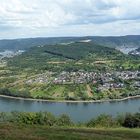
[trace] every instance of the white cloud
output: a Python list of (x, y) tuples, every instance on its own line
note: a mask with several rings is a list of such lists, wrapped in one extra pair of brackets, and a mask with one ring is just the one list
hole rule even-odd
[[(136, 1), (130, 0), (0, 0), (0, 38), (12, 37), (16, 37), (21, 36), (21, 37), (32, 36), (46, 36), (44, 35), (50, 36), (79, 35), (103, 35), (108, 34), (112, 35), (125, 34), (135, 34), (139, 33), (140, 9), (139, 11), (140, 4), (140, 0), (134, 0)], [(135, 24), (135, 27), (131, 26)], [(118, 31), (123, 28), (123, 30)], [(109, 30), (111, 27), (111, 31)], [(91, 34), (91, 30), (93, 33)], [(9, 33), (9, 35), (6, 34)], [(125, 25), (124, 23), (125, 20)], [(127, 31), (126, 29), (127, 26)]]

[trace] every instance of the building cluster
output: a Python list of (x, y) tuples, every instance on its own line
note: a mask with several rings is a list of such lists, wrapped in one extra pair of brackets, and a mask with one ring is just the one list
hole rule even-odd
[(6, 51), (0, 52), (0, 60), (4, 58), (11, 58), (15, 56), (20, 55), (25, 51), (23, 50), (19, 50), (15, 51), (5, 50)]
[(108, 83), (113, 81), (117, 78), (118, 80), (118, 78), (123, 80), (134, 79), (140, 78), (140, 72), (138, 71), (123, 71), (119, 72), (115, 71), (117, 72), (100, 73), (92, 72), (79, 71), (77, 72), (64, 72), (60, 73), (60, 75), (59, 76), (55, 78), (53, 82), (57, 84), (64, 84), (69, 82), (72, 83), (79, 83), (77, 84), (84, 83), (95, 82), (95, 83), (100, 80), (103, 83)]
[(140, 78), (140, 72), (138, 71), (124, 71), (120, 72), (115, 72), (116, 76), (117, 77), (118, 77), (124, 80), (135, 79)]
[(48, 83), (50, 80), (50, 75), (45, 73), (41, 74), (40, 74), (35, 77), (29, 79), (24, 82), (27, 84), (34, 84), (41, 83), (39, 84)]
[(57, 84), (61, 84), (74, 83), (79, 84), (88, 83), (93, 81), (97, 75), (97, 73), (91, 72), (85, 72), (79, 71), (77, 72), (62, 72), (59, 76), (54, 79), (53, 83)]
[(140, 51), (136, 50), (132, 51), (128, 53), (135, 56), (140, 56)]
[(134, 80), (133, 85), (136, 87), (140, 87), (140, 81), (139, 83), (140, 76), (140, 72), (138, 71), (120, 71), (100, 73), (92, 72), (79, 71), (75, 72), (69, 72), (63, 71), (58, 76), (54, 76), (54, 78), (50, 72), (49, 76), (48, 74), (41, 74), (37, 76), (34, 78), (30, 79), (26, 81), (27, 84), (40, 83), (48, 83), (50, 82), (54, 84), (81, 84), (92, 83), (98, 85), (98, 89), (100, 90), (104, 90), (112, 88), (121, 88), (125, 87), (124, 81), (130, 80)]

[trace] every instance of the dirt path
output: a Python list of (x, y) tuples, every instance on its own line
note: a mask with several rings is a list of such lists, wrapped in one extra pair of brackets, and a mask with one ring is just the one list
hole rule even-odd
[(87, 87), (88, 97), (93, 97), (90, 86), (87, 84)]
[(65, 64), (67, 62), (61, 61), (51, 61), (46, 63), (50, 64)]

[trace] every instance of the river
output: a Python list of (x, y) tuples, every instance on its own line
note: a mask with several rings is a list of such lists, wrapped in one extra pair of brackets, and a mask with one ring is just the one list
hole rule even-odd
[(105, 114), (109, 114), (113, 116), (117, 115), (118, 114), (122, 114), (128, 112), (134, 113), (135, 112), (140, 112), (140, 98), (129, 99), (124, 101), (118, 101), (120, 102), (115, 101), (111, 102), (93, 103), (66, 103), (50, 102), (32, 101), (25, 100), (19, 99), (13, 99), (2, 97), (0, 97), (0, 111), (6, 112), (15, 111), (34, 112), (43, 111), (47, 111), (52, 113), (55, 115), (66, 114), (70, 116), (73, 121), (79, 122), (84, 121), (84, 122), (96, 117), (103, 113)]

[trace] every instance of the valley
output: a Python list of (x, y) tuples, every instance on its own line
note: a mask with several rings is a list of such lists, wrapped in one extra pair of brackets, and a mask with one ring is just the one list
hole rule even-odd
[(140, 140), (140, 9), (140, 0), (133, 1), (131, 0), (39, 0), (0, 0), (0, 140)]

